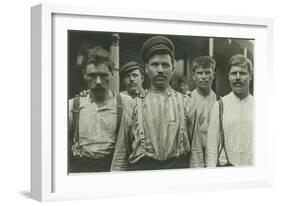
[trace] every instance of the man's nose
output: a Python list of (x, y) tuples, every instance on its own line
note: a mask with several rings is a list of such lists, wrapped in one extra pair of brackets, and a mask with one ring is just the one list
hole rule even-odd
[(102, 82), (101, 78), (99, 77), (101, 76), (97, 76), (96, 83), (97, 84), (101, 84)]
[(202, 76), (202, 78), (205, 79), (206, 77), (206, 75), (203, 71)]
[(240, 73), (237, 73), (236, 76), (237, 79), (240, 79)]
[(134, 81), (134, 79), (135, 79), (133, 75), (130, 75), (129, 77), (130, 81)]
[(162, 65), (159, 65), (157, 69), (158, 74), (159, 73), (163, 73), (164, 70), (163, 69)]

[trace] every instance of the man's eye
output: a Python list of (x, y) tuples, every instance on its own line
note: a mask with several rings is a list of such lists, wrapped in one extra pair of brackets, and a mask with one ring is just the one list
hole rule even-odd
[(161, 65), (165, 68), (169, 68), (170, 66), (170, 64), (165, 63)]
[(94, 74), (92, 74), (87, 75), (91, 78), (96, 78), (98, 76)]
[(105, 74), (100, 74), (101, 79), (102, 78), (105, 78), (109, 75)]
[(158, 66), (158, 63), (152, 63), (151, 66), (156, 67)]

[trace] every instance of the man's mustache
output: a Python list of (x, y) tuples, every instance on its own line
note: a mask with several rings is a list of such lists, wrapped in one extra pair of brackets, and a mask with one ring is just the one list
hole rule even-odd
[(104, 91), (106, 89), (100, 86), (96, 86), (96, 87), (92, 89), (95, 91)]
[(157, 75), (153, 78), (157, 79), (158, 78), (162, 78), (166, 79), (168, 78), (164, 75)]
[(137, 83), (133, 82), (131, 82), (127, 85), (130, 87), (135, 86), (137, 86)]
[(243, 85), (243, 83), (239, 80), (235, 80), (237, 81), (233, 82), (233, 85)]

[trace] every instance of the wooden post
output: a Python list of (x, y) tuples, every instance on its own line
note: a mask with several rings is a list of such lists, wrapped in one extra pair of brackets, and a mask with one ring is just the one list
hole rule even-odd
[(214, 38), (209, 38), (209, 56), (213, 57), (214, 53)]
[(247, 57), (247, 47), (244, 47), (244, 56)]
[(112, 41), (111, 48), (110, 48), (113, 61), (114, 61), (113, 79), (111, 86), (112, 89), (116, 94), (119, 93), (119, 81), (120, 83), (119, 76), (119, 38), (120, 40), (119, 34), (112, 34)]

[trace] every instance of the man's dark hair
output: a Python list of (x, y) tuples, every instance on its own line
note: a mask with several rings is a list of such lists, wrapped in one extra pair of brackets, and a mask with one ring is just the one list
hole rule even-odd
[(187, 84), (189, 87), (189, 85), (188, 81), (186, 77), (182, 76), (183, 77), (179, 77), (177, 81), (177, 84), (180, 85), (182, 83)]
[(111, 73), (113, 73), (114, 65), (113, 61), (109, 53), (104, 49), (100, 46), (98, 46), (92, 49), (89, 49), (86, 53), (83, 60), (82, 65), (83, 70), (85, 70), (87, 65), (92, 64), (93, 64), (96, 66), (102, 64), (106, 65)]
[(215, 70), (216, 63), (215, 59), (209, 56), (202, 56), (200, 57), (199, 57), (193, 60), (192, 65), (192, 70), (194, 73), (196, 69), (201, 67), (204, 68), (212, 68), (213, 73)]
[(249, 59), (245, 56), (241, 54), (237, 54), (233, 56), (232, 56), (228, 62), (227, 63), (227, 72), (229, 73), (231, 67), (234, 66), (247, 68), (248, 71), (251, 75), (253, 72), (253, 68), (251, 60)]

